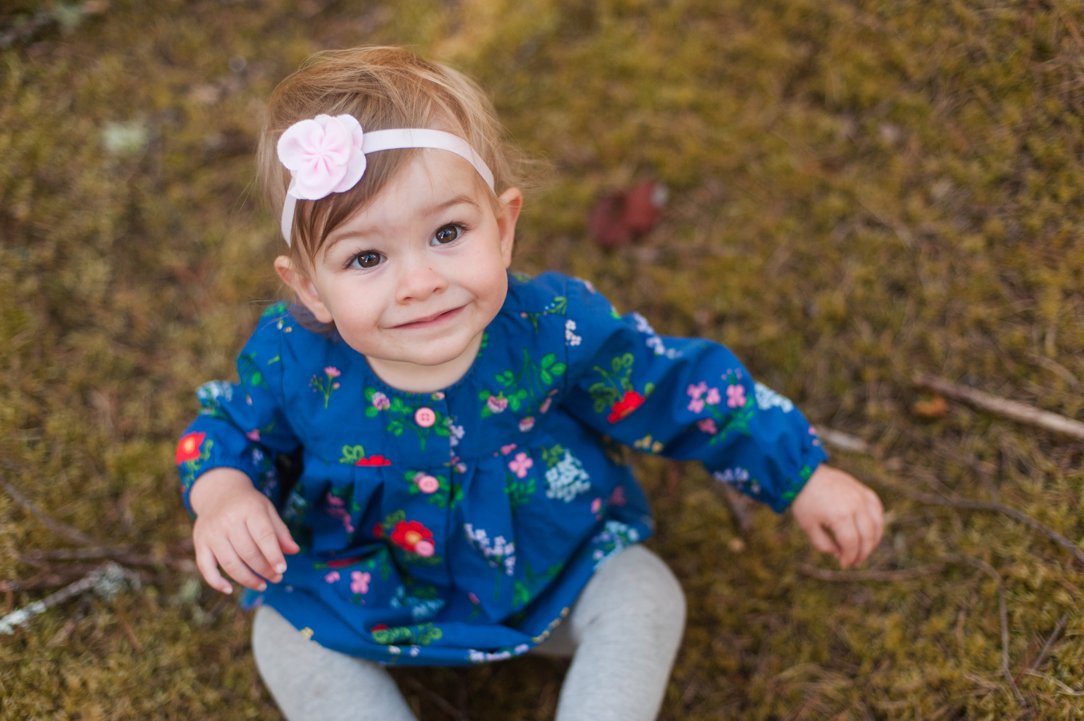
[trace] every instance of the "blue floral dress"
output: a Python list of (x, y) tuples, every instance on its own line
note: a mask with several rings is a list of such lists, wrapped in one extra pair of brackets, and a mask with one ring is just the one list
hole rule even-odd
[[(185, 500), (197, 477), (215, 466), (241, 469), (275, 502), (302, 551), (291, 559), (283, 580), (247, 600), (271, 605), (311, 639), (337, 651), (383, 663), (450, 665), (495, 660), (523, 653), (548, 638), (601, 562), (652, 534), (652, 521), (647, 500), (623, 459), (616, 441), (648, 453), (701, 461), (714, 475), (781, 512), (826, 456), (813, 429), (791, 402), (755, 381), (729, 350), (709, 341), (658, 336), (639, 314), (621, 315), (587, 283), (551, 272), (530, 280), (513, 276), (503, 309), (487, 329), (478, 357), (465, 377), (439, 393), (403, 393), (381, 382), (364, 358), (339, 339), (305, 330), (283, 303), (268, 308), (238, 359), (239, 383), (212, 382), (199, 389), (202, 411), (179, 442), (177, 457)], [(277, 459), (287, 458), (300, 469), (287, 484)]]

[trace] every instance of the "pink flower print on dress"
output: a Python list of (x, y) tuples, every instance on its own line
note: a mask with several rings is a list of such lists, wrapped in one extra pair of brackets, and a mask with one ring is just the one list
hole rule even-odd
[(334, 583), (340, 580), (341, 577), (338, 571), (331, 571), (325, 575), (325, 581), (330, 584)]
[(690, 397), (696, 399), (701, 397), (707, 390), (707, 386), (706, 382), (702, 381), (697, 384), (690, 384), (687, 389), (687, 392)]
[(429, 474), (419, 473), (414, 477), (414, 483), (421, 492), (427, 494), (431, 494), (439, 490), (440, 484), (437, 478)]
[(507, 409), (508, 403), (508, 399), (502, 396), (490, 396), (487, 400), (487, 405), (492, 413), (500, 413)]
[(255, 442), (259, 442), (261, 437), (259, 429), (253, 429), (245, 434), (248, 439)]
[(508, 463), (508, 468), (519, 478), (524, 478), (527, 474), (528, 470), (534, 465), (532, 460), (525, 452), (521, 452), (516, 455), (514, 459)]
[(501, 454), (506, 455), (512, 451), (516, 449), (517, 445), (513, 443), (514, 444), (506, 444), (500, 448)]
[(708, 390), (705, 398), (705, 402), (709, 405), (716, 405), (720, 403), (721, 397), (718, 388), (713, 387)]
[(739, 408), (744, 406), (746, 402), (745, 391), (743, 386), (736, 384), (732, 384), (726, 388), (727, 396), (727, 405), (732, 408)]
[(694, 413), (700, 413), (703, 409), (705, 405), (704, 399), (700, 397), (696, 397), (691, 399), (688, 405), (688, 410)]
[(385, 410), (391, 407), (391, 403), (388, 397), (383, 392), (375, 392), (372, 396), (371, 400), (373, 407), (379, 410)]
[(363, 150), (363, 130), (355, 117), (345, 114), (334, 117), (324, 114), (294, 123), (284, 132), (277, 143), (277, 153), (280, 161), (292, 174), (290, 193), (299, 199), (318, 200), (334, 192), (343, 192), (355, 186), (364, 173), (366, 160)]
[(432, 542), (423, 540), (418, 542), (413, 551), (419, 556), (427, 558), (433, 556), (435, 551), (435, 547)]
[(546, 397), (542, 402), (539, 407), (539, 413), (543, 414), (547, 413), (552, 403), (552, 397)]
[(714, 419), (707, 418), (705, 419), (701, 419), (697, 424), (698, 428), (702, 431), (709, 434), (715, 434), (718, 430)]
[(528, 432), (534, 427), (535, 419), (530, 416), (522, 419), (519, 423), (519, 430), (522, 432)]
[(351, 572), (351, 592), (358, 594), (364, 594), (368, 592), (371, 578), (371, 574), (367, 572), (357, 571)]

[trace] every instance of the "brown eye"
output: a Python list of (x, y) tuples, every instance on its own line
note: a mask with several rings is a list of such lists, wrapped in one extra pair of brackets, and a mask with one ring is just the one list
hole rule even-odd
[(439, 228), (435, 233), (432, 239), (432, 245), (441, 245), (453, 242), (461, 237), (463, 230), (462, 226), (455, 224), (448, 224)]
[(349, 267), (354, 268), (361, 268), (365, 269), (372, 268), (380, 264), (382, 257), (379, 253), (371, 251), (367, 251), (358, 254), (351, 259)]

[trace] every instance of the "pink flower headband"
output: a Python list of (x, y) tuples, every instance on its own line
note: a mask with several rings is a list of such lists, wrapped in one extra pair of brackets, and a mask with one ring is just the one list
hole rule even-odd
[(494, 176), (480, 155), (463, 139), (448, 132), (430, 129), (393, 129), (364, 132), (354, 116), (343, 114), (334, 117), (322, 114), (294, 123), (282, 134), (277, 145), (278, 158), (291, 173), (292, 180), (288, 189), (281, 216), (281, 230), (287, 245), (291, 245), (291, 233), (297, 200), (316, 200), (351, 189), (358, 183), (366, 170), (366, 154), (384, 150), (412, 148), (434, 148), (452, 152), (469, 161), (493, 191)]

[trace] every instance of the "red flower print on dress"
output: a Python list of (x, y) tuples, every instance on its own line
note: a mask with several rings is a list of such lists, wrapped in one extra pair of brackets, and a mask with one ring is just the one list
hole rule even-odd
[(425, 557), (432, 556), (435, 550), (433, 542), (433, 533), (421, 523), (417, 521), (404, 520), (397, 523), (391, 532), (391, 541), (405, 551)]
[(188, 434), (181, 438), (176, 448), (175, 461), (177, 465), (198, 459), (200, 456), (200, 448), (207, 435), (202, 432), (194, 432)]
[(628, 416), (643, 404), (645, 397), (641, 394), (633, 390), (629, 390), (612, 406), (611, 411), (607, 419), (609, 423), (614, 424)]
[(355, 463), (356, 466), (363, 467), (380, 467), (393, 465), (392, 464), (391, 460), (380, 454), (376, 454), (368, 457), (358, 459)]

